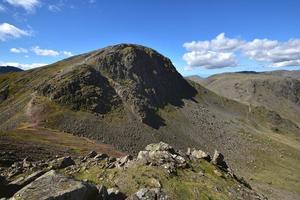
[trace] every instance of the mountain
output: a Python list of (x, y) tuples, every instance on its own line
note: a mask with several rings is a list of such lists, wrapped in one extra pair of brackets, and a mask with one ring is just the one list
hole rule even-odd
[(16, 67), (8, 66), (0, 66), (0, 74), (11, 72), (19, 72), (24, 70), (21, 69)]
[(300, 82), (299, 75), (300, 71), (271, 71), (273, 72), (246, 73), (242, 72), (234, 73), (227, 73), (216, 75), (209, 77), (203, 81), (201, 81), (201, 84), (220, 95), (246, 104), (250, 106), (263, 106), (278, 113), (283, 117), (290, 120), (299, 125), (300, 125)]
[(225, 155), (231, 168), (237, 174), (245, 177), (255, 189), (275, 199), (297, 199), (300, 194), (299, 176), (300, 166), (299, 137), (300, 131), (297, 121), (287, 117), (278, 111), (270, 109), (263, 105), (250, 105), (221, 96), (199, 84), (185, 79), (178, 73), (170, 60), (154, 50), (143, 46), (130, 44), (120, 44), (72, 57), (47, 66), (18, 73), (8, 73), (0, 76), (0, 147), (8, 152), (2, 156), (3, 163), (9, 165), (14, 160), (22, 161), (26, 156), (34, 160), (49, 159), (59, 155), (75, 155), (79, 156), (94, 148), (101, 152), (116, 155), (130, 153), (135, 155), (147, 145), (161, 141), (167, 142), (176, 148), (184, 150), (188, 147), (194, 147), (205, 151), (211, 154), (217, 149)]

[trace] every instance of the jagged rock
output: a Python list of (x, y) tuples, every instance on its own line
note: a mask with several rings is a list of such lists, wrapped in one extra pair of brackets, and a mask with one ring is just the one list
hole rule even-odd
[(28, 185), (23, 188), (14, 195), (10, 200), (46, 200), (50, 199), (61, 200), (76, 200), (95, 199), (98, 194), (97, 187), (84, 182), (76, 181), (72, 179), (57, 173), (53, 170), (51, 170)]
[(23, 161), (23, 167), (26, 168), (33, 166), (32, 165), (28, 160), (28, 158), (25, 158)]
[(131, 155), (127, 155), (118, 159), (117, 160), (117, 166), (120, 167), (124, 166), (128, 161), (132, 160), (132, 156)]
[(170, 198), (163, 192), (159, 189), (157, 188), (153, 188), (149, 189), (147, 188), (143, 188), (141, 189), (133, 195), (126, 199), (129, 200), (170, 200)]
[(195, 150), (191, 151), (190, 155), (192, 158), (201, 159), (205, 159), (209, 161), (210, 160), (210, 156), (205, 152), (201, 150), (197, 150), (193, 149)]
[(98, 155), (97, 152), (93, 151), (89, 152), (86, 156), (86, 158), (93, 158)]
[(96, 160), (102, 160), (109, 157), (108, 156), (107, 154), (98, 154), (93, 158)]
[(220, 153), (216, 150), (215, 149), (214, 155), (212, 161), (213, 164), (218, 166), (223, 169), (227, 170), (229, 168), (227, 164), (224, 160), (224, 155)]
[(175, 153), (175, 151), (172, 146), (171, 146), (168, 144), (163, 142), (159, 142), (159, 143), (150, 144), (145, 147), (145, 150), (148, 151), (167, 151), (173, 153)]
[(73, 159), (69, 156), (68, 157), (64, 157), (57, 159), (53, 161), (52, 162), (52, 168), (55, 169), (62, 169), (72, 165), (75, 165), (75, 163)]

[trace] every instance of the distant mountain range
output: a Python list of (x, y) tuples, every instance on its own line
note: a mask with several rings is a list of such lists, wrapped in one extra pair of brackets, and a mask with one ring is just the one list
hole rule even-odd
[(0, 66), (0, 74), (11, 72), (15, 72), (24, 71), (21, 69), (16, 67), (10, 66)]

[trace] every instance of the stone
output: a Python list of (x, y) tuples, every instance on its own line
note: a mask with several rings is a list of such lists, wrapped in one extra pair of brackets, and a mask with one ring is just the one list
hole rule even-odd
[(210, 160), (210, 156), (205, 152), (201, 150), (193, 150), (190, 155), (191, 155), (192, 158), (201, 159), (203, 159)]
[(116, 164), (120, 167), (124, 166), (128, 161), (132, 160), (132, 156), (131, 155), (127, 155), (118, 159), (118, 164)]
[(126, 199), (126, 196), (117, 189), (115, 188), (109, 188), (107, 191), (108, 195), (108, 199), (111, 200), (122, 200)]
[(64, 157), (54, 160), (52, 164), (52, 168), (55, 169), (62, 169), (68, 167), (72, 165), (75, 165), (75, 163), (73, 159), (69, 156), (68, 157)]
[(59, 200), (77, 200), (94, 199), (97, 197), (98, 193), (96, 186), (83, 182), (74, 180), (63, 175), (56, 173), (53, 169), (35, 180), (31, 183), (24, 187), (16, 193), (14, 195), (10, 200), (37, 200), (35, 199), (44, 200), (52, 199)]
[(146, 188), (142, 188), (134, 194), (128, 198), (126, 199), (129, 200), (170, 200), (170, 198), (163, 192), (158, 188), (152, 188), (150, 189)]
[(168, 144), (163, 142), (159, 142), (159, 143), (150, 144), (145, 147), (145, 150), (150, 151), (167, 151), (173, 153), (175, 153), (175, 151), (172, 146), (171, 146)]
[(23, 161), (23, 166), (24, 168), (28, 168), (32, 166), (32, 165), (28, 160), (28, 158), (25, 158)]
[(229, 168), (227, 164), (224, 160), (224, 155), (220, 153), (216, 150), (215, 149), (214, 155), (212, 161), (213, 164), (219, 166), (221, 169), (226, 170)]
[(93, 151), (89, 152), (86, 156), (86, 158), (93, 158), (98, 155), (97, 152)]
[(98, 154), (93, 158), (96, 160), (102, 160), (109, 157), (108, 156), (107, 154)]

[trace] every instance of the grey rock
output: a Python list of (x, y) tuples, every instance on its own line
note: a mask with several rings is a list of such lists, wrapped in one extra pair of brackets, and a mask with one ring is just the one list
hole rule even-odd
[(56, 173), (53, 169), (45, 174), (23, 188), (16, 193), (10, 200), (47, 200), (51, 199), (56, 200), (82, 200), (95, 199), (98, 194), (98, 191), (96, 187), (87, 183), (74, 180), (63, 175)]
[(175, 152), (173, 148), (173, 147), (168, 144), (163, 142), (159, 142), (159, 143), (150, 144), (145, 147), (145, 150), (150, 151), (167, 151), (173, 153)]
[(64, 157), (57, 159), (53, 161), (52, 162), (52, 168), (55, 169), (62, 169), (68, 167), (72, 165), (75, 165), (75, 163), (73, 159), (69, 156), (68, 157)]
[(195, 150), (194, 148), (193, 152), (192, 150), (190, 155), (192, 158), (199, 159), (203, 159), (210, 160), (210, 156), (205, 152), (201, 150)]
[(143, 188), (141, 189), (133, 195), (130, 197), (126, 199), (129, 200), (170, 200), (170, 198), (163, 192), (160, 189), (156, 188), (149, 189), (147, 188)]

